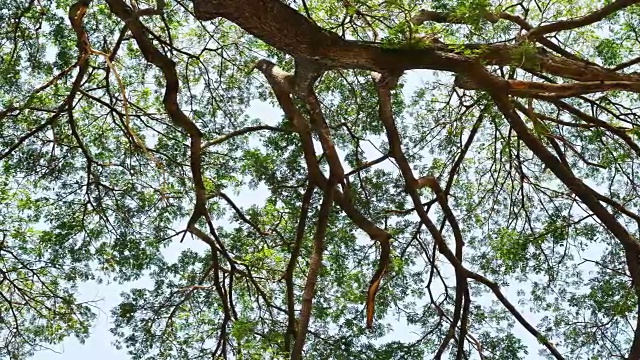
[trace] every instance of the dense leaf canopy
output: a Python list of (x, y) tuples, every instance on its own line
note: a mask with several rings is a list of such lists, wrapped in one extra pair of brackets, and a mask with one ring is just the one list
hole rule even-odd
[[(78, 286), (89, 281), (131, 282), (143, 278), (152, 280), (150, 288), (131, 288), (113, 310), (113, 334), (132, 359), (625, 359), (640, 359), (640, 188), (636, 180), (640, 148), (640, 0), (533, 0), (524, 1), (456, 0), (301, 0), (0, 0), (0, 358), (24, 359), (71, 336), (87, 339), (98, 309), (78, 296)], [(276, 119), (250, 109), (257, 104), (276, 107)], [(180, 241), (194, 246), (176, 255), (169, 248)], [(265, 201), (240, 203), (256, 193)]]

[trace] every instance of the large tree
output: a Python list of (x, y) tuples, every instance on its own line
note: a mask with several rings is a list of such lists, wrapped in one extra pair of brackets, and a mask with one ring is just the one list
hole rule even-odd
[[(115, 310), (114, 334), (133, 359), (423, 359), (522, 359), (536, 357), (524, 343), (539, 342), (542, 357), (554, 359), (640, 359), (640, 267), (638, 166), (640, 134), (640, 1), (534, 0), (525, 1), (453, 0), (414, 1), (326, 0), (145, 0), (0, 0), (0, 358), (22, 359), (71, 335), (86, 339), (97, 309), (78, 298), (77, 286), (89, 280), (128, 282), (147, 276), (154, 286), (129, 291)], [(246, 110), (259, 99), (279, 108), (280, 119), (258, 118)], [(206, 251), (187, 250), (170, 260), (163, 249), (178, 241), (206, 244)], [(415, 335), (411, 340), (381, 341), (394, 327), (407, 326)], [(267, 200), (247, 207), (237, 203), (242, 191), (259, 191)]]

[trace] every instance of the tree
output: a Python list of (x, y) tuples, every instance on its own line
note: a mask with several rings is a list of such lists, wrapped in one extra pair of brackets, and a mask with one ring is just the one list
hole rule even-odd
[[(128, 282), (147, 276), (155, 282), (153, 288), (130, 290), (112, 314), (117, 318), (112, 331), (134, 359), (264, 358), (355, 359), (525, 359), (531, 356), (523, 338), (514, 333), (516, 323), (541, 345), (541, 357), (553, 359), (640, 359), (640, 258), (637, 169), (640, 146), (639, 6), (633, 0), (492, 2), (487, 0), (382, 1), (176, 0), (167, 1), (83, 0), (0, 1), (1, 36), (0, 87), (0, 358), (22, 359), (71, 335), (86, 339), (97, 309), (77, 297), (77, 286), (87, 280)], [(280, 108), (281, 119), (254, 119), (245, 112), (256, 99)], [(172, 243), (194, 239), (206, 245), (207, 251), (186, 250), (173, 262), (162, 252)], [(401, 323), (419, 333), (415, 340), (382, 342), (378, 340)], [(265, 203), (241, 207), (234, 198), (249, 188), (267, 193)], [(429, 77), (406, 98), (403, 94), (417, 69)], [(537, 322), (524, 312), (540, 315)]]

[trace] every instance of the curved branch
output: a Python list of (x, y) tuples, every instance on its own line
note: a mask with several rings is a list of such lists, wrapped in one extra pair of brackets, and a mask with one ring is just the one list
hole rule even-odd
[(133, 36), (145, 59), (160, 69), (166, 81), (163, 102), (166, 110), (172, 121), (190, 137), (190, 164), (195, 190), (195, 203), (192, 215), (188, 222), (187, 229), (193, 229), (196, 221), (207, 214), (206, 203), (206, 192), (202, 172), (202, 133), (198, 127), (181, 109), (178, 101), (179, 83), (175, 62), (160, 51), (151, 41), (147, 35), (147, 30), (136, 15), (123, 0), (106, 0), (111, 12), (127, 24)]
[[(329, 180), (321, 172), (315, 153), (314, 143), (311, 131), (307, 121), (292, 101), (288, 88), (293, 89), (291, 85), (293, 76), (281, 70), (274, 64), (266, 60), (260, 60), (256, 66), (267, 78), (283, 111), (292, 121), (300, 137), (310, 181), (322, 189), (328, 189)], [(385, 274), (390, 261), (390, 234), (373, 223), (355, 208), (349, 194), (349, 189), (345, 187), (344, 193), (336, 188), (333, 195), (335, 200), (348, 217), (362, 230), (366, 232), (370, 239), (380, 244), (380, 256), (377, 269), (371, 280), (367, 293), (367, 327), (372, 328), (375, 299), (382, 278)], [(334, 174), (344, 174), (344, 171), (334, 170)], [(333, 168), (341, 165), (333, 164)], [(336, 180), (342, 181), (345, 179), (341, 178)]]
[(538, 38), (550, 33), (568, 30), (586, 26), (600, 21), (616, 12), (633, 5), (640, 3), (640, 0), (618, 0), (610, 3), (599, 10), (596, 11), (584, 16), (569, 20), (560, 21), (553, 23), (537, 27), (531, 30), (526, 36), (530, 38)]

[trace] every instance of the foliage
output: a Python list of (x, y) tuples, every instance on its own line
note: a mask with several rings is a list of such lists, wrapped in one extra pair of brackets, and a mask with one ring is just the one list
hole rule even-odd
[[(531, 359), (534, 353), (550, 359), (640, 359), (639, 301), (640, 291), (639, 193), (636, 158), (640, 156), (638, 38), (640, 7), (633, 1), (554, 0), (547, 3), (479, 0), (389, 1), (151, 0), (0, 0), (0, 243), (0, 358), (25, 359), (72, 336), (86, 340), (98, 310), (77, 292), (85, 282), (152, 280), (150, 288), (131, 288), (113, 310), (115, 343), (135, 359), (301, 359)], [(199, 245), (175, 255), (170, 245), (182, 241)]]

